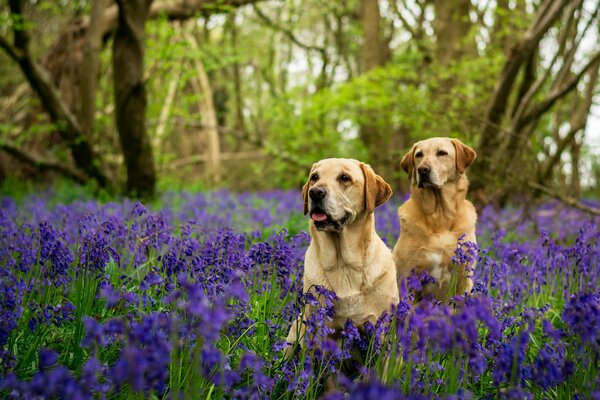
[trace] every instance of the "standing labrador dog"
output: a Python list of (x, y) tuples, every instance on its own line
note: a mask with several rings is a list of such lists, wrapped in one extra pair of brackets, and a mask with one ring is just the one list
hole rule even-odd
[[(352, 159), (331, 158), (319, 161), (313, 165), (307, 182), (303, 188), (304, 214), (310, 214), (309, 226), (311, 241), (306, 253), (303, 280), (303, 289), (305, 293), (318, 284), (335, 293), (338, 298), (334, 305), (335, 317), (327, 325), (339, 332), (349, 318), (359, 327), (367, 321), (375, 323), (379, 316), (399, 302), (399, 295), (394, 262), (391, 252), (375, 231), (374, 209), (388, 200), (392, 193), (391, 187), (366, 164)], [(290, 329), (286, 342), (294, 343), (304, 335), (304, 325), (299, 316)], [(313, 307), (307, 304), (304, 315), (305, 319), (311, 314)]]
[[(452, 258), (455, 253), (459, 237), (464, 236), (465, 241), (476, 243), (475, 226), (477, 217), (475, 207), (465, 198), (468, 188), (468, 180), (464, 172), (477, 156), (474, 150), (456, 139), (446, 138), (431, 138), (416, 143), (408, 153), (402, 157), (401, 166), (409, 175), (411, 183), (411, 196), (398, 210), (401, 228), (401, 233), (393, 251), (394, 258), (399, 278), (407, 278), (413, 269), (419, 272), (425, 271), (437, 281), (426, 285), (421, 293), (417, 293), (417, 298), (429, 294), (440, 300), (448, 300), (450, 296), (471, 291), (473, 283), (465, 265), (456, 266), (457, 270), (453, 272)], [(475, 260), (468, 268), (474, 268)]]

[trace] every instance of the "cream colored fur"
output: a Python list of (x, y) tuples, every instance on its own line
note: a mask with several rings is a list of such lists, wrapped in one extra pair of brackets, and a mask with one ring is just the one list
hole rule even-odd
[[(343, 221), (341, 226), (328, 226), (327, 222), (320, 224), (311, 219), (309, 229), (311, 237), (311, 242), (306, 252), (303, 285), (305, 293), (316, 285), (320, 285), (336, 293), (339, 299), (335, 304), (335, 318), (328, 325), (336, 330), (340, 330), (349, 318), (359, 326), (368, 321), (375, 323), (379, 316), (390, 309), (399, 299), (395, 268), (392, 253), (376, 233), (373, 210), (391, 196), (391, 188), (383, 179), (374, 173), (370, 166), (353, 159), (325, 159), (314, 164), (307, 183), (303, 189), (305, 214), (314, 215), (315, 206), (326, 214), (330, 222)], [(294, 343), (304, 335), (304, 325), (299, 316), (291, 328), (287, 339), (287, 343)], [(313, 187), (328, 192), (320, 203), (310, 197), (310, 191)], [(306, 320), (311, 313), (312, 307), (308, 306), (303, 314)]]

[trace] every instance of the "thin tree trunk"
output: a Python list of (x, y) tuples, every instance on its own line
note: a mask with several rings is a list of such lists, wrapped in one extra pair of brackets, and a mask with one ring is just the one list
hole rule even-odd
[(459, 59), (467, 53), (473, 53), (475, 50), (475, 43), (473, 39), (470, 44), (466, 42), (472, 25), (469, 18), (469, 14), (471, 7), (471, 0), (456, 0), (452, 1), (442, 0), (434, 0), (435, 14), (433, 25), (436, 36), (436, 44), (435, 51), (436, 61), (443, 66), (448, 66), (451, 62)]
[(147, 103), (144, 76), (144, 25), (150, 9), (151, 0), (116, 0), (119, 10), (118, 27), (115, 33), (113, 45), (113, 64), (116, 120), (127, 171), (127, 190), (130, 194), (145, 197), (154, 195), (156, 178), (152, 149), (146, 129), (146, 107)]
[(82, 75), (80, 91), (81, 95), (80, 101), (81, 103), (80, 118), (82, 130), (88, 137), (92, 137), (95, 115), (96, 85), (98, 77), (99, 61), (99, 55), (101, 48), (103, 21), (103, 16), (106, 0), (92, 0), (89, 27), (86, 33), (82, 63)]
[[(203, 124), (203, 132), (206, 137), (206, 166), (209, 179), (212, 184), (218, 185), (221, 181), (220, 148), (220, 142), (218, 128), (218, 123), (215, 106), (213, 100), (213, 92), (206, 71), (202, 62), (195, 57), (193, 62), (197, 73), (197, 79), (201, 93), (201, 96), (198, 103)], [(200, 50), (196, 40), (190, 33), (183, 32), (190, 45), (197, 54)]]
[[(390, 167), (390, 138), (387, 134), (391, 128), (381, 122), (379, 116), (381, 110), (365, 108), (361, 112), (360, 138), (367, 149), (369, 156), (369, 161), (375, 170), (386, 179), (391, 179), (393, 173)], [(383, 46), (384, 44), (381, 36), (380, 27), (381, 18), (378, 0), (361, 0), (361, 11), (363, 34), (363, 41), (361, 51), (361, 69), (364, 74), (373, 69), (381, 66), (385, 64)]]
[(571, 156), (571, 163), (572, 167), (570, 183), (571, 190), (570, 192), (573, 197), (577, 199), (581, 199), (581, 185), (580, 166), (581, 144), (577, 142), (576, 138), (573, 137), (570, 144)]
[[(240, 65), (237, 59), (232, 65), (232, 70), (234, 90), (234, 101), (235, 117), (234, 128), (241, 132), (246, 132), (246, 126), (243, 111), (242, 81), (241, 76)], [(235, 54), (238, 50), (239, 51), (237, 43), (238, 29), (236, 22), (236, 13), (231, 13), (229, 17), (230, 35), (230, 43)]]
[(173, 75), (169, 83), (166, 96), (163, 103), (159, 117), (158, 123), (153, 140), (153, 149), (160, 154), (164, 141), (167, 129), (167, 125), (171, 113), (171, 109), (175, 99), (180, 76), (180, 70), (172, 71)]

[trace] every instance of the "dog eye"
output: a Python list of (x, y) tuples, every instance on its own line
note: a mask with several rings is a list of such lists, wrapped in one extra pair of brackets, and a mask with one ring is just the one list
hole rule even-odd
[(444, 150), (440, 150), (437, 152), (437, 156), (444, 156), (449, 155), (447, 154), (449, 153)]
[(342, 182), (347, 183), (347, 182), (351, 182), (351, 178), (346, 174), (341, 174), (338, 179)]
[(313, 173), (310, 177), (310, 180), (312, 181), (316, 181), (320, 178), (319, 177), (317, 173)]
[(418, 151), (415, 155), (416, 158), (421, 158), (423, 155), (422, 151)]

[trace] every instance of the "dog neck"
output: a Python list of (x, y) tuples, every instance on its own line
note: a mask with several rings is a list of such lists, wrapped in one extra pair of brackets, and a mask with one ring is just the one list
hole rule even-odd
[(422, 217), (426, 219), (430, 226), (436, 226), (442, 229), (451, 229), (457, 216), (457, 212), (465, 200), (468, 187), (468, 179), (464, 174), (460, 174), (456, 180), (447, 182), (440, 188), (419, 188), (414, 180), (411, 184), (411, 197), (422, 212)]
[[(339, 267), (348, 267), (354, 269), (363, 269), (366, 263), (367, 253), (372, 242), (372, 238), (375, 233), (374, 213), (363, 213), (358, 215), (353, 221), (344, 226), (340, 232), (324, 231), (318, 231), (311, 221), (310, 228), (311, 236), (320, 260), (322, 260), (324, 270), (333, 270)], [(356, 250), (361, 248), (361, 252)]]

